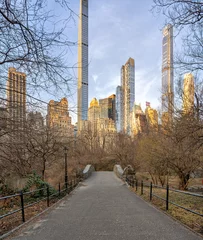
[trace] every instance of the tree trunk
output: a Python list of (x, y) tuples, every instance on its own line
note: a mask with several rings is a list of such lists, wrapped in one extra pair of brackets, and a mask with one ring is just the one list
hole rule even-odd
[(179, 175), (180, 180), (179, 185), (179, 189), (183, 190), (187, 190), (188, 183), (190, 178), (190, 173), (185, 173), (187, 174), (181, 173)]
[(45, 181), (45, 172), (46, 166), (46, 162), (47, 161), (43, 160), (43, 164), (42, 175), (42, 180)]

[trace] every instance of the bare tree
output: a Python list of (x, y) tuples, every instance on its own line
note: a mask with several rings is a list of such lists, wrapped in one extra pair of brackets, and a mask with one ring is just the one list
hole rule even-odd
[(69, 69), (72, 67), (67, 65), (68, 62), (66, 58), (69, 47), (75, 45), (75, 43), (70, 41), (66, 33), (68, 24), (73, 18), (73, 12), (69, 7), (67, 0), (55, 0), (55, 7), (67, 17), (58, 17), (50, 7), (46, 0), (28, 0), (24, 1), (10, 0), (0, 0), (0, 36), (1, 40), (0, 49), (0, 57), (1, 85), (5, 87), (5, 79), (7, 79), (8, 66), (13, 66), (18, 70), (25, 72), (28, 76), (27, 81), (28, 90), (36, 90), (55, 91), (56, 88), (61, 89), (66, 88), (68, 90), (71, 78)]
[[(72, 67), (67, 56), (71, 46), (77, 45), (70, 38), (67, 28), (71, 22), (74, 23), (74, 13), (69, 7), (68, 1), (64, 0), (56, 0), (51, 2), (44, 0), (25, 0), (21, 1), (15, 0), (0, 0), (0, 36), (1, 40), (0, 47), (0, 99), (7, 109), (8, 103), (5, 94), (7, 87), (6, 83), (8, 79), (8, 67), (14, 67), (18, 71), (23, 72), (27, 75), (26, 82), (26, 87), (27, 105), (36, 107), (42, 104), (46, 104), (39, 96), (46, 91), (52, 94), (63, 92), (65, 94), (70, 93), (70, 87), (72, 84), (73, 78), (70, 71)], [(7, 126), (0, 127), (0, 146), (1, 150), (0, 157), (0, 165), (5, 171), (1, 173), (1, 177), (16, 171), (19, 175), (24, 176), (29, 173), (34, 169), (38, 169), (39, 165), (42, 170), (42, 175), (44, 176), (47, 160), (51, 161), (57, 150), (58, 141), (53, 134), (48, 128), (44, 128), (40, 133), (32, 129), (27, 126), (23, 129), (8, 127), (14, 125), (13, 121), (17, 122), (20, 119), (9, 119), (4, 120), (1, 115), (1, 121), (6, 122)], [(23, 141), (19, 141), (19, 135), (23, 136)]]
[(159, 181), (163, 187), (164, 183), (165, 184), (167, 174), (168, 174), (167, 156), (166, 152), (164, 148), (164, 144), (165, 140), (161, 134), (156, 132), (151, 132), (151, 133), (147, 135), (141, 136), (138, 142), (136, 149), (136, 155), (141, 165), (141, 170), (149, 173), (154, 184), (158, 184)]
[(180, 27), (189, 25), (193, 25), (197, 23), (199, 23), (203, 21), (203, 2), (200, 0), (189, 0), (191, 1), (185, 0), (154, 0), (154, 4), (153, 9), (155, 9), (159, 12), (162, 12), (172, 23), (175, 27)]
[(127, 165), (131, 165), (137, 170), (140, 166), (137, 160), (135, 152), (136, 148), (136, 140), (125, 134), (119, 133), (115, 136), (114, 143), (113, 147), (112, 145), (111, 153), (116, 159), (118, 164), (123, 165), (121, 166), (126, 167)]
[(28, 155), (32, 158), (32, 162), (36, 162), (35, 167), (36, 165), (38, 172), (40, 169), (42, 176), (42, 180), (45, 180), (45, 172), (47, 168), (47, 165), (51, 165), (57, 158), (59, 159), (60, 154), (59, 153), (61, 149), (60, 148), (60, 143), (58, 140), (57, 131), (53, 131), (55, 130), (50, 128), (46, 126), (37, 131), (33, 131), (33, 130), (27, 132), (26, 150), (27, 150)]
[(184, 30), (185, 33), (183, 37), (183, 52), (178, 54), (176, 62), (178, 64), (178, 68), (182, 67), (181, 68), (185, 70), (195, 71), (198, 70), (202, 71), (203, 69), (203, 9), (203, 2), (200, 0), (196, 1), (190, 0), (192, 1), (184, 0), (154, 0), (153, 10), (160, 12), (166, 16), (167, 21), (172, 22), (173, 26), (181, 30)]

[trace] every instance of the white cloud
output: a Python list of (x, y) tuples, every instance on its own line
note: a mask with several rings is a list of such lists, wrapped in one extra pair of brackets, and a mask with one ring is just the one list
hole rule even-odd
[(93, 74), (92, 77), (95, 83), (97, 82), (98, 76), (97, 74)]

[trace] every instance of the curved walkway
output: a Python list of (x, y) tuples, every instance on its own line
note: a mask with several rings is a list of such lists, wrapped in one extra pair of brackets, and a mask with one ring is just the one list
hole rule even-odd
[(71, 196), (66, 197), (64, 201), (56, 208), (42, 218), (29, 225), (20, 236), (13, 238), (20, 240), (170, 240), (200, 240), (201, 238), (163, 213), (148, 204), (131, 192), (122, 181), (115, 176), (113, 172), (96, 172), (88, 179), (81, 184), (74, 192)]

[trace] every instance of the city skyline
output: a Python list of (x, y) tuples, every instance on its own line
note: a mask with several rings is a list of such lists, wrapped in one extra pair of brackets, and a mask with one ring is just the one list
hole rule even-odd
[[(132, 57), (135, 59), (136, 77), (135, 101), (144, 107), (146, 101), (151, 102), (156, 108), (161, 105), (161, 49), (160, 45), (162, 40), (162, 29), (164, 25), (164, 19), (153, 15), (150, 11), (152, 4), (152, 0), (147, 0), (145, 5), (129, 0), (124, 3), (119, 0), (117, 1), (103, 1), (101, 5), (93, 1), (88, 2), (89, 14), (89, 80), (89, 92), (88, 105), (93, 97), (102, 98), (115, 93), (115, 88), (120, 82), (120, 67), (127, 58)], [(65, 96), (68, 98), (71, 111), (71, 115), (74, 123), (77, 122), (77, 67), (75, 67), (73, 77), (74, 84), (70, 86), (70, 92), (66, 91), (67, 95), (59, 94), (53, 97), (58, 100)], [(78, 36), (78, 23), (79, 19), (78, 15), (79, 11), (80, 0), (76, 1), (70, 0), (70, 7), (75, 13), (74, 17), (75, 21), (67, 30), (71, 41), (77, 42)], [(71, 51), (68, 57), (71, 66), (75, 66), (78, 62), (78, 54), (77, 47), (71, 47)], [(131, 7), (135, 8), (136, 15), (129, 21), (128, 11), (132, 8)], [(46, 93), (42, 95), (42, 99), (48, 103), (51, 97)], [(140, 14), (141, 10), (144, 15)], [(105, 17), (110, 14), (110, 17)]]
[[(104, 56), (98, 59), (98, 56), (95, 55), (95, 50), (94, 46), (96, 40), (92, 38), (93, 31), (96, 37), (102, 34), (94, 31), (96, 26), (97, 18), (95, 18), (95, 9), (98, 14), (95, 3), (91, 1), (89, 4), (90, 20), (89, 27), (90, 36), (89, 37), (89, 87), (89, 93), (88, 104), (93, 97), (100, 99), (104, 98), (116, 92), (114, 86), (116, 87), (120, 82), (120, 67), (125, 60), (126, 59), (131, 56), (135, 59), (135, 65), (136, 71), (135, 75), (136, 83), (135, 95), (136, 95), (135, 101), (138, 105), (140, 102), (143, 108), (146, 101), (151, 102), (155, 108), (161, 105), (161, 54), (162, 50), (160, 46), (162, 39), (162, 28), (164, 23), (163, 19), (159, 22), (157, 17), (154, 17), (152, 13), (148, 11), (151, 7), (152, 1), (147, 1), (146, 6), (141, 6), (141, 9), (146, 13), (146, 17), (155, 23), (150, 31), (155, 30), (150, 36), (150, 40), (146, 42), (144, 39), (145, 46), (142, 41), (137, 44), (137, 39), (135, 38), (131, 39), (129, 30), (129, 40), (121, 45), (120, 36), (122, 39), (122, 36), (114, 35), (113, 30), (110, 36), (108, 29), (108, 40), (111, 44), (111, 48), (107, 49), (116, 53), (115, 47), (112, 47), (112, 42), (116, 36), (116, 45), (118, 44), (125, 51), (124, 56), (129, 56), (125, 59), (121, 54), (121, 56), (110, 54), (115, 61), (106, 61), (106, 50), (103, 51)], [(77, 105), (76, 94), (73, 93), (77, 91), (76, 86), (73, 92), (69, 93), (66, 95), (59, 95), (54, 99), (58, 100), (64, 96), (68, 98), (72, 117), (74, 123), (77, 123)], [(115, 7), (115, 2), (113, 0), (110, 6), (108, 3), (102, 4), (101, 10), (99, 16), (101, 27), (107, 23), (108, 19), (101, 19), (101, 16), (105, 16), (107, 7), (104, 7), (105, 5), (109, 7), (108, 10), (113, 14), (111, 18), (115, 18), (114, 13), (111, 8)], [(78, 37), (76, 33), (78, 30), (78, 22), (79, 18), (75, 17), (76, 20), (74, 29), (70, 30), (70, 34), (73, 38)], [(79, 8), (79, 0), (77, 1), (70, 1), (70, 6), (75, 13)], [(138, 40), (142, 35), (145, 40), (146, 38), (147, 30), (144, 26), (137, 35)], [(129, 7), (129, 5), (132, 1), (126, 1), (128, 2), (127, 6), (123, 9), (124, 22), (127, 21), (125, 13)], [(135, 18), (133, 18), (133, 23), (139, 22), (144, 19), (140, 14)], [(103, 73), (100, 75), (97, 69), (98, 63), (102, 63), (102, 68), (100, 67)], [(116, 6), (119, 10), (117, 14), (117, 19), (121, 19), (118, 14), (121, 9), (122, 4)], [(77, 60), (77, 51), (73, 52), (73, 61)], [(134, 44), (137, 48), (134, 50), (129, 45), (129, 41)], [(109, 78), (105, 76), (107, 74), (115, 74), (118, 76)], [(98, 43), (96, 50), (97, 54), (102, 45)], [(108, 64), (108, 68), (111, 66), (112, 71), (105, 70)], [(151, 72), (148, 66), (153, 66), (153, 72)], [(141, 65), (146, 60), (146, 62), (145, 67), (141, 67)], [(142, 26), (147, 25), (146, 21), (143, 21)], [(46, 97), (47, 102), (53, 97)], [(107, 41), (103, 41), (103, 45), (105, 45)], [(146, 52), (148, 57), (148, 61), (146, 58)], [(139, 55), (141, 51), (143, 55)], [(152, 65), (152, 57), (154, 61)], [(136, 4), (133, 1), (133, 6)], [(151, 62), (149, 65), (149, 58)], [(115, 26), (113, 26), (113, 27), (115, 31)], [(131, 54), (128, 52), (134, 52)], [(158, 55), (158, 61), (156, 60)], [(77, 72), (77, 69), (73, 71)], [(134, 33), (136, 33), (136, 28)], [(97, 86), (102, 84), (102, 86)]]
[[(145, 5), (134, 1), (128, 0), (124, 2), (119, 0), (110, 2), (105, 0), (100, 2), (89, 1), (89, 62), (89, 94), (88, 105), (92, 98), (96, 97), (99, 99), (115, 93), (115, 88), (120, 82), (120, 67), (127, 58), (132, 57), (135, 59), (136, 77), (136, 88), (135, 93), (136, 97), (135, 101), (144, 107), (146, 101), (152, 102), (155, 107), (161, 106), (161, 67), (162, 51), (161, 47), (162, 37), (162, 30), (165, 24), (164, 18), (154, 15), (150, 10), (152, 6), (152, 0), (147, 0)], [(72, 113), (73, 121), (77, 123), (76, 107), (77, 105), (75, 96), (76, 89), (70, 92), (72, 105), (70, 105), (75, 113)], [(69, 34), (71, 34), (71, 39), (77, 39), (77, 34), (78, 18), (76, 15), (75, 20), (75, 26), (69, 29)], [(70, 6), (76, 14), (79, 12), (79, 1), (74, 1), (70, 0)], [(77, 45), (71, 55), (73, 65), (77, 63)], [(128, 14), (133, 8), (136, 14), (130, 15)], [(77, 77), (77, 68), (74, 72), (74, 76)]]

